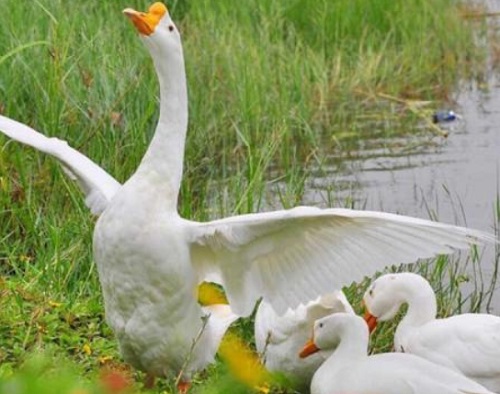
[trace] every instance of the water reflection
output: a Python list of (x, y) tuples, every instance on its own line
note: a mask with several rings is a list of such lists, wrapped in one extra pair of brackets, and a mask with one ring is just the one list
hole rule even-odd
[[(442, 221), (452, 222), (485, 230), (492, 230), (494, 204), (500, 185), (500, 86), (493, 84), (490, 93), (481, 92), (476, 88), (467, 89), (460, 93), (457, 99), (458, 105), (456, 110), (463, 115), (463, 120), (454, 123), (448, 138), (437, 137), (433, 139), (434, 144), (421, 145), (417, 151), (409, 154), (402, 149), (406, 142), (399, 140), (384, 149), (379, 147), (361, 151), (354, 159), (344, 158), (342, 171), (334, 175), (335, 183), (349, 187), (341, 192), (341, 197), (351, 196), (360, 205), (364, 205), (368, 209), (378, 209), (418, 216), (429, 216), (428, 210), (435, 212)], [(377, 141), (372, 141), (372, 146), (377, 146)], [(416, 142), (408, 139), (407, 144)]]

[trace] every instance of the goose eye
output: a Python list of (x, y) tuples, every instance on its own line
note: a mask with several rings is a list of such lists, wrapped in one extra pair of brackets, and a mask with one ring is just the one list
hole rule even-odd
[(168, 28), (171, 33), (174, 29), (173, 25), (169, 25)]
[(318, 326), (320, 328), (324, 327), (323, 326), (323, 323), (319, 323)]
[(373, 289), (370, 289), (369, 292), (369, 296), (372, 297), (373, 297)]

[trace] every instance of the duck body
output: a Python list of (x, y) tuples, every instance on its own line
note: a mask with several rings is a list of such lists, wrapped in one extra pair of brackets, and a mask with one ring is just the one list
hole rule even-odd
[(299, 391), (303, 391), (309, 388), (313, 375), (332, 351), (323, 351), (312, 355), (306, 359), (300, 359), (297, 351), (310, 336), (315, 320), (333, 313), (343, 312), (354, 313), (343, 292), (339, 290), (322, 296), (304, 305), (300, 305), (294, 309), (288, 309), (286, 313), (279, 316), (268, 302), (262, 301), (259, 306), (255, 318), (255, 339), (257, 351), (260, 353), (266, 367), (269, 371), (276, 372), (284, 375), (292, 386)]
[(440, 319), (436, 319), (436, 313), (437, 309), (435, 295), (429, 283), (421, 276), (411, 273), (384, 275), (376, 280), (365, 293), (364, 302), (370, 314), (380, 321), (389, 320), (404, 302), (408, 304), (408, 311), (397, 327), (394, 339), (394, 347), (396, 351), (410, 353), (455, 370), (476, 381), (493, 391), (500, 392), (500, 356), (500, 317), (487, 314), (463, 314)]
[(319, 368), (313, 379), (311, 387), (311, 394), (342, 394), (346, 393), (365, 394), (437, 394), (492, 393), (485, 388), (467, 379), (462, 375), (439, 365), (434, 364), (411, 354), (388, 353), (375, 355), (347, 361), (341, 361), (329, 363)]
[(220, 341), (228, 327), (237, 317), (228, 305), (214, 305), (201, 307), (196, 299), (197, 279), (191, 261), (190, 251), (185, 241), (186, 233), (189, 229), (189, 223), (167, 208), (163, 198), (144, 192), (152, 187), (139, 175), (131, 178), (115, 196), (96, 223), (93, 246), (105, 306), (106, 320), (115, 333), (124, 360), (139, 369), (145, 371), (150, 375), (164, 377), (177, 376), (182, 369), (182, 379), (188, 382), (193, 372), (200, 370), (213, 361)]
[(311, 383), (311, 394), (344, 394), (348, 393), (365, 394), (491, 394), (488, 390), (477, 383), (450, 369), (410, 354), (394, 353), (367, 356), (368, 338), (368, 328), (360, 317), (350, 314), (338, 313), (316, 321), (314, 329), (314, 343), (317, 349), (325, 350), (337, 346), (335, 350), (316, 372)]
[(484, 314), (464, 314), (442, 319), (437, 319), (429, 322), (419, 327), (402, 326), (395, 334), (395, 351), (410, 353), (456, 370), (494, 391), (500, 391), (500, 368), (496, 360), (500, 359), (500, 317)]
[(180, 218), (174, 214), (156, 209), (151, 205), (135, 205), (132, 211), (128, 210), (127, 202), (134, 202), (125, 184), (124, 189), (126, 198), (124, 203), (118, 194), (114, 201), (98, 220), (94, 234), (94, 256), (99, 272), (108, 324), (112, 327), (117, 337), (125, 360), (138, 368), (159, 376), (163, 376), (180, 371), (194, 339), (201, 328), (203, 312), (193, 296), (196, 284), (193, 270), (189, 263), (189, 251), (184, 243), (180, 242), (182, 231), (171, 231), (172, 225), (179, 222)]
[(227, 305), (199, 306), (196, 296), (197, 279), (191, 260), (189, 245), (186, 240), (190, 224), (177, 214), (177, 201), (183, 169), (183, 155), (187, 122), (187, 91), (184, 62), (179, 34), (164, 6), (156, 2), (147, 14), (128, 9), (124, 11), (139, 27), (150, 18), (159, 17), (151, 34), (140, 37), (151, 53), (160, 83), (160, 116), (154, 137), (137, 170), (109, 202), (96, 223), (93, 240), (94, 258), (98, 269), (108, 323), (116, 334), (124, 360), (152, 376), (177, 376), (182, 370), (182, 379), (188, 382), (192, 372), (202, 369), (213, 360), (220, 341), (227, 328), (237, 317)]

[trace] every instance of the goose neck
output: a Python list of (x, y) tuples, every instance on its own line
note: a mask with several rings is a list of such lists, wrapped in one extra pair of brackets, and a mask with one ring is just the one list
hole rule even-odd
[(335, 350), (323, 363), (314, 375), (311, 387), (311, 392), (323, 392), (324, 388), (333, 385), (332, 379), (336, 379), (336, 374), (340, 368), (343, 368), (350, 364), (361, 360), (367, 357), (367, 352), (369, 336), (368, 330), (364, 322), (362, 320), (360, 324), (352, 325), (349, 327), (344, 327), (341, 331), (337, 333), (341, 338), (339, 343)]
[(367, 352), (369, 340), (369, 333), (364, 321), (361, 320), (350, 326), (342, 327), (341, 340), (337, 348), (334, 353), (336, 357), (344, 359), (350, 358), (350, 359), (362, 357), (367, 357)]
[(408, 305), (408, 311), (398, 327), (399, 332), (407, 328), (420, 326), (436, 318), (437, 308), (436, 298), (433, 289), (427, 281), (418, 276), (411, 276), (407, 282), (404, 289), (404, 300)]
[(160, 85), (160, 110), (158, 122), (154, 136), (138, 170), (138, 175), (150, 177), (154, 183), (155, 190), (163, 189), (172, 201), (174, 207), (177, 203), (177, 198), (182, 177), (185, 141), (188, 121), (188, 114), (187, 91), (184, 62), (182, 58), (176, 62), (166, 62), (161, 59), (154, 59), (155, 66)]

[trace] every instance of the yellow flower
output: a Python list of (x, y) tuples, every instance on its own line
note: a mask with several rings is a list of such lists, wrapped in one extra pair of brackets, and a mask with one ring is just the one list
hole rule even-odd
[(93, 353), (92, 352), (91, 348), (89, 344), (84, 344), (82, 348), (83, 352), (88, 356), (89, 356)]
[(219, 348), (219, 355), (227, 364), (233, 376), (243, 383), (265, 394), (269, 392), (268, 384), (270, 383), (271, 379), (270, 373), (265, 368), (258, 356), (242, 339), (233, 333), (228, 332), (223, 339)]
[(268, 394), (270, 391), (269, 385), (268, 384), (264, 384), (264, 385), (256, 387), (257, 391), (264, 394)]
[(207, 282), (202, 282), (198, 287), (198, 302), (202, 305), (229, 304), (228, 303), (227, 299), (221, 287), (213, 283)]
[(112, 360), (112, 356), (102, 356), (98, 358), (99, 362), (101, 365), (105, 364), (111, 360)]
[(63, 304), (58, 302), (57, 302), (50, 300), (48, 302), (49, 306), (56, 308), (61, 306)]

